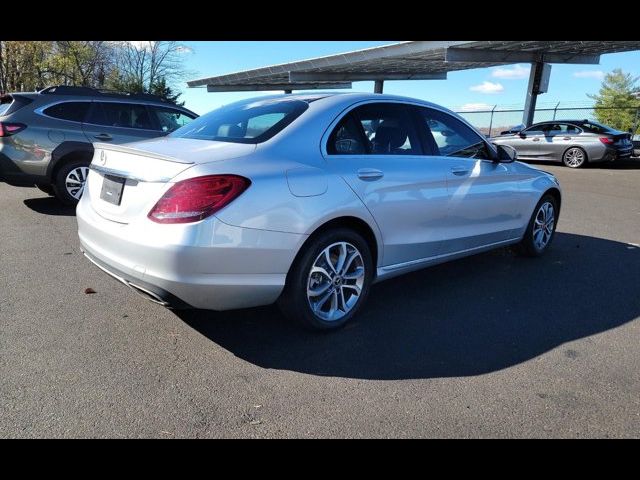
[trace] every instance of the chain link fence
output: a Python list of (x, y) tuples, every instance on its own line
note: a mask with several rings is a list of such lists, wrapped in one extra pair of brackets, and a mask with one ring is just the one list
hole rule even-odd
[[(481, 109), (466, 109), (462, 107), (451, 109), (460, 115), (486, 135), (498, 135), (502, 132), (522, 123), (523, 108), (511, 108), (510, 106), (488, 105)], [(552, 106), (545, 106), (535, 110), (533, 123), (552, 120), (584, 119), (596, 120), (595, 113), (597, 109), (592, 105), (588, 106), (577, 104), (572, 104), (560, 102)], [(640, 120), (640, 106), (638, 107), (606, 107), (601, 110), (616, 111), (630, 115), (635, 119), (633, 124), (636, 129)]]

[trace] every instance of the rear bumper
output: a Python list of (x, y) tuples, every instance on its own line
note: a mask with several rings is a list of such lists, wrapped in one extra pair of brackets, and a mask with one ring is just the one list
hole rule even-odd
[(45, 183), (49, 183), (47, 178), (44, 176), (26, 173), (17, 166), (8, 156), (1, 152), (0, 153), (0, 181), (7, 183), (14, 186), (33, 186), (36, 184)]
[(623, 159), (630, 158), (633, 151), (633, 146), (621, 148), (615, 148), (607, 147), (603, 156), (599, 161), (614, 161), (618, 159)]
[(172, 225), (160, 225), (145, 219), (126, 225), (106, 220), (95, 212), (84, 196), (77, 206), (78, 232), (82, 250), (92, 262), (115, 278), (150, 299), (169, 307), (226, 310), (270, 304), (278, 298), (284, 286), (287, 272), (306, 236), (302, 235), (230, 226), (213, 217), (194, 224)]

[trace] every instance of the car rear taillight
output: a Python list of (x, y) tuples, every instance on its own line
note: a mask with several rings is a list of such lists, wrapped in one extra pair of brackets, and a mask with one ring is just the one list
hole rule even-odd
[(213, 175), (193, 178), (178, 182), (170, 188), (156, 204), (148, 214), (148, 218), (157, 223), (187, 223), (199, 221), (211, 215), (230, 203), (248, 188), (251, 183), (248, 179), (240, 176), (239, 175)]
[(608, 137), (599, 137), (600, 142), (606, 145), (615, 143), (614, 142), (614, 140)]
[(25, 129), (26, 125), (19, 123), (14, 123), (0, 122), (0, 137), (7, 137), (15, 134)]

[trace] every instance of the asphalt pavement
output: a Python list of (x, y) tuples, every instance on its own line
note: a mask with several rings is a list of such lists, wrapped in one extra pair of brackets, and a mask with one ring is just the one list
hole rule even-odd
[(327, 334), (308, 333), (283, 320), (275, 306), (223, 313), (197, 311), (173, 312), (145, 300), (92, 265), (79, 251), (74, 210), (62, 207), (39, 190), (0, 185), (0, 437), (516, 437), (640, 437), (640, 160), (575, 171), (559, 166), (541, 166), (557, 175), (565, 191), (556, 238), (550, 252), (540, 260), (517, 257), (507, 248), (441, 265), (375, 285), (361, 317), (341, 331)]

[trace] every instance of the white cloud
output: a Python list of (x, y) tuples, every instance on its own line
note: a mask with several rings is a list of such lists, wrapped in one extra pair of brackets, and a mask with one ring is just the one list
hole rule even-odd
[(490, 105), (486, 103), (480, 103), (467, 103), (463, 105), (460, 107), (460, 111), (478, 111), (489, 110), (493, 109), (494, 105)]
[(472, 91), (487, 94), (493, 94), (500, 93), (504, 91), (504, 87), (499, 83), (495, 83), (488, 81), (484, 81), (482, 84), (476, 85), (469, 88)]
[(604, 78), (605, 74), (603, 71), (599, 70), (584, 70), (582, 71), (577, 71), (573, 73), (573, 77), (578, 78), (591, 78), (600, 80)]
[(146, 50), (150, 49), (155, 42), (153, 41), (126, 41), (126, 43), (128, 43), (132, 45), (135, 49), (140, 50)]
[(519, 79), (523, 79), (528, 77), (530, 71), (530, 67), (524, 66), (518, 64), (512, 67), (505, 67), (507, 68), (500, 67), (493, 69), (491, 76), (495, 78), (507, 79), (512, 80)]

